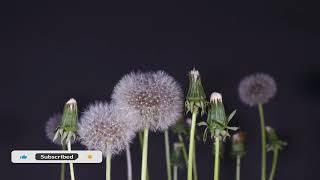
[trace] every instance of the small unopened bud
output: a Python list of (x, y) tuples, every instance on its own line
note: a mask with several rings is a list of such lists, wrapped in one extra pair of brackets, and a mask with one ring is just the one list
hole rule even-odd
[(232, 136), (232, 144), (231, 151), (231, 155), (236, 156), (240, 156), (240, 157), (244, 155), (246, 151), (245, 150), (246, 133), (247, 132), (241, 131), (240, 131), (236, 133)]
[(269, 142), (267, 148), (268, 151), (275, 150), (283, 149), (283, 147), (287, 145), (287, 142), (284, 141), (279, 138), (276, 132), (272, 127), (268, 126), (265, 127), (267, 134), (268, 140)]

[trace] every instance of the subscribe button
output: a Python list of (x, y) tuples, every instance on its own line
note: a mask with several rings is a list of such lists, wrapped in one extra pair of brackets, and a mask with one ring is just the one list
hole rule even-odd
[(38, 151), (32, 151), (16, 150), (11, 152), (11, 161), (14, 163), (101, 163), (102, 161), (102, 155), (101, 151), (87, 151), (83, 150), (79, 151), (42, 151), (44, 150)]

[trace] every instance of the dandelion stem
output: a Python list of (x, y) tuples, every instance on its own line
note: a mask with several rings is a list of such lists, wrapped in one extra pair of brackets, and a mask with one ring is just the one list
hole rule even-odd
[(263, 105), (261, 104), (258, 105), (259, 110), (261, 131), (261, 150), (262, 154), (261, 165), (261, 180), (266, 180), (266, 138), (265, 123), (264, 116)]
[(220, 137), (215, 137), (215, 157), (214, 172), (214, 180), (219, 180), (219, 172), (220, 154), (219, 149), (220, 151)]
[(141, 176), (141, 180), (146, 180), (147, 165), (148, 151), (148, 132), (149, 132), (148, 128), (145, 128), (144, 131), (143, 142), (142, 159)]
[(127, 167), (127, 178), (128, 180), (132, 180), (132, 162), (131, 157), (130, 146), (131, 145), (127, 144), (126, 151)]
[(170, 161), (170, 147), (169, 138), (169, 134), (168, 130), (165, 130), (164, 133), (165, 137), (164, 135), (165, 139), (165, 151), (166, 157), (167, 173), (167, 178), (168, 180), (172, 180), (171, 164)]
[(192, 173), (193, 157), (194, 153), (193, 155), (194, 147), (195, 143), (194, 142), (195, 137), (193, 136), (195, 136), (195, 132), (196, 118), (198, 113), (197, 112), (196, 110), (195, 112), (193, 112), (192, 116), (192, 120), (190, 134), (189, 152), (188, 159), (188, 180), (192, 180)]
[(179, 141), (182, 146), (183, 159), (184, 157), (186, 167), (187, 167), (188, 159), (187, 151), (186, 148), (183, 138), (181, 134), (179, 134), (178, 137)]
[(111, 155), (108, 153), (106, 157), (106, 180), (111, 180)]
[(241, 156), (237, 155), (236, 160), (236, 180), (240, 180), (240, 172), (241, 160)]
[(178, 180), (178, 167), (175, 165), (173, 168), (174, 173), (173, 171), (174, 177), (173, 175), (173, 180)]
[(196, 157), (196, 144), (194, 141), (194, 145), (193, 158), (193, 175), (194, 179), (192, 180), (198, 180), (197, 168)]
[[(69, 163), (70, 172), (71, 180), (75, 180), (74, 169), (73, 163)], [(71, 151), (71, 141), (69, 140), (67, 144), (68, 150), (69, 151)]]
[[(139, 132), (139, 140), (141, 148), (141, 152), (143, 149), (143, 133), (141, 132)], [(145, 176), (147, 176), (146, 180), (149, 180), (149, 175), (148, 164), (147, 166), (147, 173), (146, 171), (147, 175)]]
[[(60, 177), (60, 180), (65, 180), (65, 163), (61, 163)], [(65, 150), (65, 146), (63, 144), (62, 146), (62, 150)]]
[(276, 172), (278, 157), (278, 152), (279, 154), (278, 149), (277, 149), (273, 151), (273, 159), (271, 171), (269, 178), (269, 180), (273, 180)]

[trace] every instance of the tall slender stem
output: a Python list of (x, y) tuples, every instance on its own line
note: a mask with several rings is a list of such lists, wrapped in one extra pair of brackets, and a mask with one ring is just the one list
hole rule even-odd
[(198, 180), (197, 166), (196, 159), (196, 142), (194, 142), (194, 146), (193, 157), (193, 177), (194, 179), (192, 180)]
[(107, 154), (106, 159), (106, 180), (111, 180), (111, 155), (109, 154)]
[(266, 180), (266, 138), (265, 123), (264, 116), (263, 105), (261, 104), (260, 103), (258, 107), (259, 109), (260, 120), (261, 136), (261, 150), (262, 154), (261, 161), (261, 180)]
[(171, 164), (170, 159), (170, 147), (169, 138), (169, 134), (168, 130), (165, 130), (164, 133), (165, 137), (164, 135), (165, 139), (165, 151), (166, 157), (167, 173), (167, 178), (168, 180), (172, 180)]
[[(61, 163), (60, 176), (60, 180), (65, 180), (65, 163)], [(62, 144), (62, 150), (65, 150), (66, 149), (64, 144), (63, 146)]]
[[(139, 134), (139, 139), (141, 150), (142, 152), (143, 148), (143, 133), (141, 132), (137, 133)], [(149, 180), (149, 176), (148, 163), (147, 165), (147, 173), (146, 171), (147, 175), (146, 174), (147, 178), (146, 176), (147, 179), (145, 180)]]
[(178, 180), (178, 167), (175, 165), (173, 168), (173, 172), (174, 170), (173, 175), (173, 180)]
[(131, 157), (130, 146), (131, 145), (127, 144), (126, 151), (127, 167), (127, 178), (128, 180), (132, 180), (132, 162)]
[(187, 167), (188, 159), (187, 151), (186, 148), (183, 138), (181, 134), (178, 134), (178, 138), (180, 143), (182, 146), (182, 152), (186, 167)]
[[(71, 180), (75, 180), (74, 169), (73, 163), (69, 163), (70, 172)], [(67, 144), (68, 151), (71, 151), (71, 141), (69, 140)]]
[(192, 115), (192, 120), (190, 134), (189, 152), (188, 159), (188, 180), (192, 180), (193, 158), (194, 145), (195, 133), (195, 127), (196, 123), (197, 111), (195, 111)]
[(240, 180), (240, 171), (241, 161), (240, 163), (241, 159), (241, 156), (237, 155), (236, 160), (236, 180)]
[(148, 128), (146, 128), (144, 129), (143, 144), (142, 159), (141, 176), (141, 180), (146, 180), (147, 165), (148, 149), (148, 135), (149, 131)]
[(277, 149), (273, 151), (273, 159), (271, 171), (269, 178), (269, 180), (273, 180), (276, 172), (278, 157), (279, 149), (278, 151)]
[(220, 147), (220, 137), (215, 137), (215, 157), (214, 172), (214, 180), (219, 180), (219, 174), (220, 158), (220, 151), (219, 153)]

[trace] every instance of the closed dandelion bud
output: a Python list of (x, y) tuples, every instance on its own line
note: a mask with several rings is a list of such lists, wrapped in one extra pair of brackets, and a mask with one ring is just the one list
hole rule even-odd
[(210, 105), (209, 109), (210, 109), (208, 113), (208, 121), (214, 121), (222, 124), (226, 124), (226, 116), (224, 106), (222, 101), (222, 97), (220, 93), (215, 92), (211, 94), (210, 101)]
[(173, 151), (171, 157), (171, 161), (173, 166), (177, 166), (179, 168), (183, 168), (185, 167), (184, 160), (182, 154), (182, 149), (183, 145), (181, 143), (175, 142), (177, 143), (174, 143), (173, 147)]
[(246, 153), (245, 149), (246, 133), (244, 131), (240, 131), (236, 133), (232, 136), (232, 138), (231, 155), (235, 157), (239, 156), (242, 157)]
[(282, 150), (284, 146), (288, 145), (286, 144), (288, 143), (284, 141), (279, 138), (276, 132), (272, 127), (268, 126), (266, 126), (266, 130), (269, 143), (267, 146), (267, 150), (269, 151), (274, 150)]
[(201, 110), (201, 115), (203, 115), (205, 111), (206, 107), (206, 97), (203, 86), (202, 85), (201, 78), (199, 72), (196, 70), (194, 69), (189, 72), (189, 87), (186, 100), (187, 99), (185, 104), (187, 112), (192, 112), (190, 113), (198, 112), (200, 108)]
[(187, 135), (189, 131), (189, 126), (183, 118), (179, 119), (181, 120), (178, 120), (176, 124), (171, 129), (174, 134), (178, 134)]
[(57, 130), (53, 139), (53, 141), (60, 139), (62, 145), (64, 145), (69, 142), (75, 141), (76, 137), (77, 126), (78, 116), (78, 110), (76, 100), (72, 98), (65, 104), (64, 111), (62, 117), (62, 119), (58, 129)]
[[(215, 137), (219, 137), (224, 139), (229, 136), (228, 130), (236, 130), (239, 128), (235, 127), (229, 127), (228, 124), (233, 117), (237, 111), (233, 111), (228, 117), (226, 115), (224, 106), (222, 100), (222, 95), (219, 93), (215, 92), (211, 94), (209, 108), (207, 118), (207, 122), (205, 123), (200, 123), (200, 125), (206, 125), (209, 130), (210, 130), (211, 134), (211, 138)], [(206, 138), (206, 131), (204, 135), (204, 141)]]

